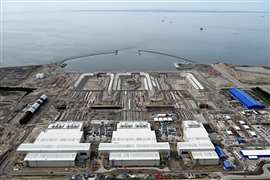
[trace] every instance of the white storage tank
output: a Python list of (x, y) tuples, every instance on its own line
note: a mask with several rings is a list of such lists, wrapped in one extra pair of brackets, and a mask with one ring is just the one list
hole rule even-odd
[(47, 95), (44, 94), (39, 98), (44, 101), (44, 102), (48, 100), (48, 99)]
[(37, 103), (39, 103), (40, 105), (43, 104), (43, 100), (39, 99), (38, 98)]
[(31, 112), (33, 115), (35, 113), (36, 109), (32, 107), (30, 107), (27, 111)]
[(31, 107), (36, 110), (40, 107), (40, 104), (38, 103), (34, 103)]

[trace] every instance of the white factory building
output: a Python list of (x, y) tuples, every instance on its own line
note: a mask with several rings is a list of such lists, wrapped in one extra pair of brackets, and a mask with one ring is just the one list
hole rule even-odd
[(100, 155), (108, 155), (111, 166), (156, 166), (160, 165), (160, 161), (161, 157), (169, 157), (170, 147), (168, 142), (157, 142), (155, 132), (151, 130), (149, 123), (144, 121), (125, 121), (117, 123), (117, 130), (113, 132), (112, 139), (111, 143), (100, 143), (98, 150)]
[(184, 153), (189, 153), (192, 159), (194, 164), (209, 165), (214, 165), (219, 163), (219, 158), (215, 151), (215, 148), (210, 139), (207, 132), (202, 123), (195, 121), (183, 121), (182, 128), (183, 126), (183, 138), (185, 142), (178, 142), (177, 144), (177, 148), (179, 156), (181, 156), (183, 152)]
[(183, 74), (192, 86), (197, 90), (204, 90), (204, 87), (202, 85), (195, 77), (192, 73), (183, 73)]
[(47, 129), (39, 134), (34, 143), (24, 143), (20, 145), (17, 149), (17, 153), (21, 155), (25, 155), (24, 161), (27, 166), (32, 167), (40, 167), (75, 166), (75, 159), (85, 159), (89, 157), (90, 151), (90, 143), (82, 143), (83, 135), (82, 127), (83, 123), (81, 122), (76, 122), (66, 121), (64, 122), (58, 122), (50, 124)]

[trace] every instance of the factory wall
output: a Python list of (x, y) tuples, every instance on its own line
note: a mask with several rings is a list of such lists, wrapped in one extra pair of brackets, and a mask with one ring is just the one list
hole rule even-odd
[(193, 164), (208, 165), (218, 165), (219, 164), (219, 160), (217, 159), (193, 159), (192, 162), (193, 160)]
[(160, 160), (110, 160), (110, 165), (113, 166), (159, 166), (160, 164)]
[(75, 162), (74, 160), (72, 161), (27, 161), (25, 162), (28, 167), (70, 167), (75, 166)]

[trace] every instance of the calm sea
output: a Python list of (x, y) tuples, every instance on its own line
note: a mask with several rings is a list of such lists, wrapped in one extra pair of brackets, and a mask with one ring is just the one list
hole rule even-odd
[(201, 63), (222, 62), (238, 64), (249, 64), (270, 65), (269, 13), (261, 12), (235, 12), (193, 11), (146, 11), (97, 11), (77, 10), (75, 11), (43, 11), (10, 12), (6, 10), (3, 25), (3, 44), (4, 60), (0, 66), (14, 66), (34, 64), (40, 64), (59, 61), (70, 57), (119, 50), (117, 55), (100, 55), (75, 59), (68, 62), (67, 70), (84, 71), (90, 71), (111, 70), (115, 71), (142, 70), (174, 70), (173, 62), (181, 62), (179, 59), (157, 54), (142, 52), (139, 56), (138, 49), (151, 50), (187, 58)]

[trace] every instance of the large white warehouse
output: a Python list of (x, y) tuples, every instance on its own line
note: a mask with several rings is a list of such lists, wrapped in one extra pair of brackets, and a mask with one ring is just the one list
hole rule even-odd
[(195, 78), (193, 74), (189, 73), (184, 73), (184, 75), (186, 78), (191, 84), (195, 89), (200, 90), (204, 90), (204, 88), (200, 82)]
[(183, 137), (185, 141), (186, 142), (181, 142), (177, 143), (177, 147), (179, 156), (184, 152), (188, 152), (190, 155), (194, 163), (197, 163), (203, 165), (214, 165), (219, 163), (219, 158), (215, 151), (215, 148), (210, 139), (207, 132), (204, 127), (203, 124), (196, 121), (183, 121)]
[(114, 131), (112, 137), (112, 143), (100, 143), (99, 147), (99, 151), (100, 155), (105, 154), (109, 155), (109, 161), (112, 166), (159, 166), (161, 157), (169, 157), (170, 147), (168, 142), (157, 142), (155, 132), (151, 130), (149, 122), (139, 121), (134, 121), (130, 122), (128, 121), (124, 122), (119, 122), (117, 125), (117, 131)]
[(27, 166), (33, 167), (66, 166), (75, 166), (75, 160), (79, 158), (88, 158), (90, 151), (90, 143), (81, 143), (83, 135), (83, 131), (81, 131), (83, 123), (81, 122), (56, 122), (58, 123), (53, 123), (49, 125), (47, 129), (43, 132), (41, 132), (37, 138), (34, 143), (24, 143), (20, 145), (17, 149), (18, 154), (26, 155), (24, 161)]

